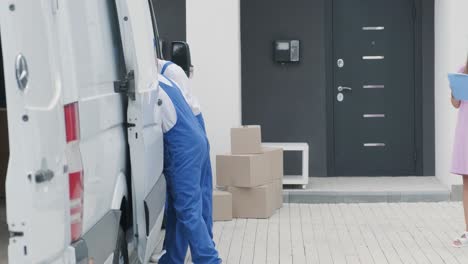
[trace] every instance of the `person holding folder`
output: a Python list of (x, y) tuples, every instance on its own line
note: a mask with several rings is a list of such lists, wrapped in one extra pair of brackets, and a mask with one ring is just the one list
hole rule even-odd
[[(451, 101), (454, 108), (458, 109), (458, 117), (454, 141), (453, 156), (451, 173), (463, 176), (463, 202), (465, 221), (466, 225), (464, 233), (458, 238), (453, 241), (452, 245), (455, 247), (460, 248), (468, 245), (468, 101), (463, 101), (454, 97), (452, 92)], [(459, 70), (459, 73), (468, 74), (468, 57), (467, 59), (466, 65)]]

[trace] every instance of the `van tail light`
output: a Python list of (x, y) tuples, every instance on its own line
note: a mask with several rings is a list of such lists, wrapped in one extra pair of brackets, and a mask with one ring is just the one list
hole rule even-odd
[(70, 216), (71, 218), (70, 222), (71, 228), (71, 237), (72, 241), (76, 241), (80, 238), (82, 234), (83, 200), (83, 176), (82, 172), (77, 172), (73, 173), (69, 173), (69, 178), (70, 200)]
[(68, 165), (69, 187), (70, 211), (70, 220), (71, 238), (72, 242), (78, 240), (82, 234), (83, 210), (83, 198), (84, 192), (83, 185), (83, 167), (81, 161), (81, 155), (79, 146), (80, 134), (79, 114), (78, 103), (72, 103), (64, 106), (64, 111), (65, 119), (66, 141), (67, 144), (66, 149), (66, 156)]

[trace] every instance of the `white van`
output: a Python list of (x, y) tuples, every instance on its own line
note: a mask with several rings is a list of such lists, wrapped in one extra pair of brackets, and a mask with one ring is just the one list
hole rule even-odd
[(7, 222), (10, 235), (8, 252), (9, 263), (87, 263), (92, 260), (96, 263), (147, 263), (151, 254), (162, 237), (161, 227), (166, 193), (163, 171), (163, 145), (161, 125), (158, 74), (155, 57), (159, 52), (159, 42), (151, 0), (16, 0), (0, 2), (0, 27), (5, 83), (10, 155), (6, 183)]

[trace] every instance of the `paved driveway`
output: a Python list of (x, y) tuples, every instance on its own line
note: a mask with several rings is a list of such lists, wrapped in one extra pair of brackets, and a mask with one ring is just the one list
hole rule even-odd
[[(289, 263), (300, 264), (306, 263), (321, 264), (410, 264), (414, 263), (429, 264), (450, 264), (455, 263), (464, 264), (468, 263), (468, 248), (456, 249), (451, 247), (451, 241), (464, 230), (462, 203), (443, 203), (337, 204), (287, 204), (270, 219), (266, 220), (246, 219), (238, 219), (227, 222), (216, 222), (214, 226), (215, 242), (225, 263), (274, 264), (278, 263), (285, 264)], [(7, 233), (4, 224), (4, 219), (0, 219), (0, 255), (0, 263), (6, 263), (6, 253)]]
[(468, 264), (468, 248), (456, 249), (451, 247), (451, 241), (463, 231), (464, 226), (462, 204), (458, 203), (439, 203), (348, 204), (287, 204), (269, 220), (239, 219), (228, 222), (217, 222), (214, 227), (215, 241), (225, 263), (285, 264), (289, 263), (340, 264), (386, 264), (404, 264), (419, 263), (424, 264), (447, 263)]

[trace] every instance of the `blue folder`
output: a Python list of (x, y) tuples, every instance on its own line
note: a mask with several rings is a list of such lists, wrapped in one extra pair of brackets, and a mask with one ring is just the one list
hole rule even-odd
[(448, 75), (449, 80), (451, 89), (452, 89), (452, 93), (455, 98), (459, 100), (468, 101), (468, 75), (466, 74), (457, 73), (453, 73)]

